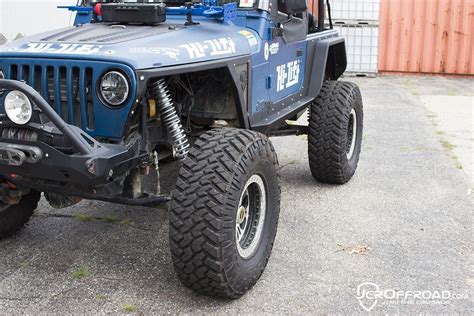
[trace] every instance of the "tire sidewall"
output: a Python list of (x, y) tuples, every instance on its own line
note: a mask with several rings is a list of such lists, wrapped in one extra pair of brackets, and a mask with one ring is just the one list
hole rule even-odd
[(30, 218), (33, 215), (41, 196), (40, 192), (32, 191), (31, 192), (22, 197), (18, 204), (8, 206), (4, 209), (0, 209), (0, 238), (7, 237), (11, 235), (20, 229)]
[[(278, 159), (270, 140), (264, 135), (254, 131), (228, 128), (208, 131), (197, 140), (180, 170), (170, 209), (170, 247), (175, 271), (183, 284), (201, 294), (232, 299), (240, 297), (253, 287), (262, 274), (270, 257), (277, 228), (280, 205), (280, 193)], [(242, 258), (237, 247), (236, 226), (236, 216), (242, 194), (249, 180), (254, 175), (259, 175), (265, 187), (266, 195), (266, 210), (260, 239), (253, 254), (247, 258)]]
[[(346, 125), (348, 129), (349, 120), (352, 109), (354, 109), (356, 113), (356, 118), (357, 124), (356, 129), (355, 146), (354, 151), (351, 158), (347, 160), (347, 155), (345, 158), (348, 169), (348, 172), (354, 174), (357, 168), (358, 163), (361, 150), (362, 137), (363, 129), (363, 110), (361, 105), (358, 100), (357, 94), (361, 94), (356, 87), (352, 90), (351, 99), (348, 103), (349, 105), (346, 110), (347, 112), (347, 118)], [(347, 133), (346, 136), (345, 143), (351, 141), (347, 137)]]
[[(280, 190), (277, 170), (274, 163), (266, 153), (262, 153), (263, 148), (259, 148), (259, 155), (252, 160), (245, 173), (238, 172), (235, 176), (233, 183), (241, 183), (239, 190), (232, 191), (229, 199), (236, 202), (233, 208), (228, 210), (229, 215), (232, 219), (232, 227), (227, 231), (226, 238), (232, 241), (232, 247), (229, 247), (224, 253), (224, 258), (233, 258), (233, 260), (227, 260), (226, 263), (230, 275), (227, 276), (231, 284), (234, 284), (234, 291), (238, 293), (244, 293), (258, 280), (266, 265), (271, 252), (276, 235), (280, 205)], [(253, 175), (259, 175), (262, 179), (264, 183), (266, 192), (266, 205), (265, 218), (261, 237), (256, 250), (249, 258), (242, 258), (237, 248), (236, 231), (236, 214), (239, 201), (247, 182)], [(237, 269), (230, 269), (232, 265), (236, 265)], [(241, 159), (246, 159), (246, 155)]]

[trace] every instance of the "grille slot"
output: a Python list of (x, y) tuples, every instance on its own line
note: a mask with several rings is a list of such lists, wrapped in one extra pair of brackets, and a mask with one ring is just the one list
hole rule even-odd
[(93, 95), (95, 88), (93, 82), (93, 68), (89, 67), (83, 67), (49, 66), (30, 64), (11, 64), (7, 72), (9, 79), (23, 81), (39, 92), (48, 103), (68, 124), (72, 124), (79, 127), (93, 130), (95, 126), (93, 111), (94, 111), (93, 99)]

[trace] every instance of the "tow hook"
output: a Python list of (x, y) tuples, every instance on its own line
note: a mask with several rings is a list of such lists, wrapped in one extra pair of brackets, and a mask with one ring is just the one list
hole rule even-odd
[(19, 150), (12, 148), (0, 148), (0, 163), (5, 164), (9, 166), (21, 166), (26, 161), (26, 157), (25, 153), (20, 150)]
[(0, 164), (16, 167), (21, 166), (25, 163), (31, 163), (33, 164), (39, 162), (43, 157), (43, 152), (39, 148), (32, 146), (21, 145), (6, 143), (0, 143)]

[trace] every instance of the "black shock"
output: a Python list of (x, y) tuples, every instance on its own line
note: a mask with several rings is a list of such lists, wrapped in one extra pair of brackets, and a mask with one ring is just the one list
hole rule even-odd
[(177, 114), (166, 83), (164, 79), (159, 79), (150, 84), (150, 94), (156, 101), (159, 113), (160, 113), (162, 121), (166, 126), (173, 141), (173, 151), (174, 157), (183, 160), (186, 158), (190, 147), (187, 137), (185, 133), (180, 119)]

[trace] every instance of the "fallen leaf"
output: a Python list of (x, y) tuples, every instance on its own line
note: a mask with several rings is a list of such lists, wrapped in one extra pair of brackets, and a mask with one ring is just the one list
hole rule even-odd
[(334, 252), (340, 252), (345, 251), (350, 247), (343, 246), (342, 244), (338, 244), (336, 245), (340, 248)]
[(353, 247), (351, 251), (350, 250), (350, 254), (367, 255), (370, 249), (368, 245), (360, 245)]

